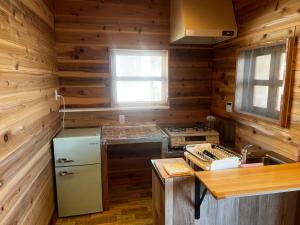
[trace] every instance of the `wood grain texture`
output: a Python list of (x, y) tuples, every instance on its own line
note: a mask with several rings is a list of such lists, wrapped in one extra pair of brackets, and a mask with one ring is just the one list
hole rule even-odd
[[(101, 147), (102, 189), (103, 197), (103, 206), (104, 210), (109, 210), (109, 187), (110, 177), (126, 175), (125, 176), (136, 173), (144, 174), (150, 176), (151, 172), (150, 171), (149, 162), (151, 158), (159, 158), (167, 151), (166, 140), (167, 142), (166, 135), (155, 125), (151, 124), (140, 125), (106, 126), (102, 126)], [(111, 150), (115, 152), (111, 158)]]
[[(166, 175), (165, 171), (157, 167), (153, 166), (152, 174), (153, 222), (154, 225), (181, 225), (185, 224), (194, 225), (263, 225), (297, 225), (294, 222), (296, 215), (296, 208), (298, 192), (292, 192), (272, 194), (263, 194), (256, 196), (248, 196), (244, 197), (236, 196), (224, 199), (215, 199), (214, 194), (208, 191), (201, 205), (200, 219), (196, 221), (194, 217), (195, 187), (195, 176), (190, 176), (178, 177), (172, 178)], [(210, 182), (217, 190), (229, 190), (225, 188), (230, 186), (238, 189), (241, 185), (241, 180), (248, 180), (246, 179), (239, 179), (237, 183), (232, 182), (231, 174), (236, 175), (230, 171), (214, 171), (222, 174), (216, 174), (208, 172), (196, 172), (196, 174), (201, 174), (205, 176), (205, 181), (210, 178)], [(167, 163), (167, 159), (152, 160), (156, 165), (160, 163), (159, 167), (162, 167), (162, 164)], [(243, 186), (259, 185), (264, 182), (256, 182), (252, 181)], [(246, 177), (249, 171), (240, 168), (240, 170)], [(274, 171), (271, 167), (268, 171)], [(201, 185), (203, 190), (205, 185)], [(267, 180), (269, 176), (265, 176)], [(165, 182), (161, 182), (162, 178)], [(173, 205), (170, 207), (170, 203)]]
[[(151, 162), (153, 165), (152, 179), (153, 185), (152, 195), (153, 199), (153, 225), (167, 225), (194, 224), (194, 211), (191, 203), (193, 200), (194, 190), (194, 186), (193, 188), (195, 177), (194, 179), (193, 172), (194, 172), (182, 158), (176, 158), (172, 159), (164, 159), (152, 160)], [(170, 176), (164, 169), (165, 165), (171, 163), (182, 163), (186, 165), (191, 171), (191, 175), (187, 175), (174, 177)]]
[[(255, 0), (234, 0), (239, 32), (239, 36), (237, 39), (217, 45), (214, 51), (213, 64), (214, 65), (213, 72), (212, 99), (211, 110), (213, 114), (236, 122), (236, 148), (240, 149), (243, 145), (253, 143), (257, 149), (261, 149), (274, 151), (294, 160), (300, 160), (300, 151), (299, 147), (300, 143), (300, 101), (299, 94), (300, 54), (299, 50), (300, 46), (299, 38), (300, 22), (300, 2), (296, 0), (285, 0), (273, 1), (265, 0), (261, 1)], [(291, 112), (288, 117), (288, 127), (284, 129), (278, 126), (260, 119), (255, 119), (236, 113), (227, 113), (225, 110), (226, 101), (234, 102), (235, 98), (235, 81), (236, 59), (236, 50), (241, 47), (246, 47), (287, 38), (295, 36), (298, 41), (292, 68), (292, 72), (293, 86), (291, 102)]]
[(157, 176), (153, 171), (152, 174), (152, 196), (153, 216), (153, 224), (157, 225), (161, 225), (165, 224), (165, 195), (164, 188), (161, 184), (158, 177)]
[(172, 178), (172, 176), (168, 174), (166, 170), (165, 171), (165, 166), (166, 164), (179, 163), (186, 165), (190, 170), (190, 176), (192, 176), (194, 172), (188, 165), (184, 159), (182, 158), (173, 158), (171, 159), (160, 159), (152, 160), (151, 163), (156, 166), (155, 167), (157, 171), (160, 175), (160, 177), (162, 180), (163, 183), (164, 181), (165, 183), (166, 179)]
[(300, 182), (297, 178), (300, 173), (300, 163), (294, 163), (293, 164), (289, 164), (258, 167), (254, 168), (232, 169), (220, 171), (212, 171), (196, 172), (195, 175), (208, 189), (216, 199), (223, 199), (233, 197), (241, 197), (258, 195), (279, 193), (296, 191), (300, 191)]
[(144, 110), (137, 110), (133, 111), (125, 110), (121, 110), (102, 112), (75, 112), (67, 113), (66, 118), (66, 126), (71, 127), (90, 127), (99, 126), (105, 124), (110, 124), (115, 123), (118, 119), (120, 114), (126, 116), (126, 120), (128, 123), (135, 122), (155, 122), (162, 126), (166, 126), (170, 124), (192, 124), (198, 121), (204, 121), (206, 116), (209, 112), (209, 106), (207, 106), (207, 109), (203, 110), (192, 109), (188, 110), (181, 109), (175, 110), (156, 109)]
[(56, 69), (55, 44), (53, 8), (53, 0), (36, 0), (32, 1), (24, 0), (2, 0), (0, 4), (0, 45), (1, 49), (0, 58), (0, 182), (0, 223), (4, 225), (14, 224), (19, 225), (32, 225), (37, 224), (48, 225), (54, 211), (54, 194), (51, 143), (52, 137), (57, 133), (61, 126), (59, 111), (59, 104), (54, 98), (54, 89), (59, 86), (59, 81), (55, 73)]
[(208, 115), (211, 95), (212, 53), (212, 48), (195, 46), (169, 46), (169, 16), (170, 0), (156, 0), (152, 1), (146, 0), (114, 1), (56, 0), (55, 11), (56, 44), (58, 64), (58, 75), (60, 76), (61, 92), (66, 98), (67, 108), (83, 108), (110, 107), (111, 99), (110, 66), (109, 48), (153, 49), (169, 50), (169, 88), (170, 110), (159, 110), (124, 112), (116, 111), (110, 112), (66, 113), (66, 126), (71, 127), (94, 126), (108, 122), (117, 122), (119, 113), (125, 113), (129, 121), (140, 122), (148, 122), (155, 121), (159, 123), (172, 124), (176, 123), (189, 124), (201, 121)]

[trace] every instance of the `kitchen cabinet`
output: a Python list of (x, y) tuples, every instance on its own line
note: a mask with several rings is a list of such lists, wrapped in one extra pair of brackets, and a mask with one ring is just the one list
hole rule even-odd
[(171, 177), (164, 171), (163, 166), (168, 163), (179, 162), (186, 162), (181, 158), (175, 158), (171, 159), (166, 159), (152, 160), (152, 188), (153, 210), (153, 225), (172, 225), (193, 224), (193, 217), (194, 211), (192, 201), (193, 203), (193, 198), (194, 190), (193, 186), (194, 182), (194, 176), (189, 176)]
[(109, 161), (108, 157), (109, 151), (109, 146), (113, 146), (135, 144), (151, 144), (156, 143), (160, 144), (161, 156), (164, 157), (164, 155), (167, 151), (168, 147), (168, 139), (167, 137), (156, 124), (148, 123), (133, 124), (119, 125), (107, 125), (102, 127), (101, 150), (102, 177), (103, 189), (103, 206), (104, 210), (109, 210), (109, 190), (108, 183), (109, 185), (108, 168)]

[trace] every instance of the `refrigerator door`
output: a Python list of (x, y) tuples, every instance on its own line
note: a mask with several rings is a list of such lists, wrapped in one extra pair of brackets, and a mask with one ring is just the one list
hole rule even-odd
[(55, 167), (66, 166), (72, 166), (79, 165), (92, 164), (101, 163), (100, 144), (100, 136), (95, 136), (93, 137), (84, 137), (62, 138), (56, 138), (53, 140), (54, 148), (54, 153)]
[(92, 213), (103, 211), (102, 200), (101, 168), (101, 164), (97, 164), (93, 165), (76, 166), (68, 167), (58, 167), (55, 169), (56, 175), (57, 199), (58, 207), (58, 216), (61, 217), (77, 215)]

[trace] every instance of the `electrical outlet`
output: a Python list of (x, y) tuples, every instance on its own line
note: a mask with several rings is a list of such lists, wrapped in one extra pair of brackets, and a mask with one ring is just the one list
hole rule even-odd
[(231, 113), (233, 110), (233, 103), (231, 102), (226, 102), (226, 111)]
[(121, 124), (125, 124), (126, 123), (126, 119), (125, 115), (119, 115), (119, 123)]

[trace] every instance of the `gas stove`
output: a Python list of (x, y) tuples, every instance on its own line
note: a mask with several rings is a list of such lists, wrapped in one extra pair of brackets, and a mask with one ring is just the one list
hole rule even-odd
[(169, 138), (169, 146), (171, 149), (178, 148), (183, 148), (187, 145), (194, 144), (208, 143), (217, 144), (219, 143), (219, 133), (207, 127), (206, 125), (202, 124), (198, 124), (197, 126), (191, 127), (172, 127), (164, 128), (164, 130), (168, 136)]
[(187, 132), (189, 133), (199, 131), (209, 131), (210, 129), (209, 127), (204, 124), (199, 124), (199, 125), (192, 127), (174, 127), (164, 128), (167, 130), (171, 133), (182, 133)]
[(193, 133), (205, 131), (209, 131), (211, 129), (207, 128), (208, 129), (204, 128), (190, 127), (186, 128), (188, 127), (171, 127), (169, 128), (165, 128), (165, 130), (166, 130), (170, 133)]

